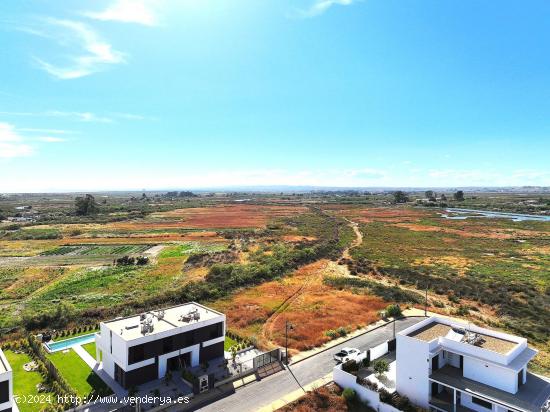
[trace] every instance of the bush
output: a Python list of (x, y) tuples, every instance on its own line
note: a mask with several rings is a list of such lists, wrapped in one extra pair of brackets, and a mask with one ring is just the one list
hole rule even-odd
[(375, 371), (376, 375), (380, 376), (389, 371), (389, 365), (387, 361), (383, 359), (379, 359), (374, 362), (373, 369)]
[(402, 316), (402, 312), (400, 306), (396, 304), (391, 304), (386, 307), (386, 315), (390, 317), (394, 317), (394, 318)]
[(348, 333), (346, 328), (344, 327), (339, 327), (336, 332), (338, 333), (338, 335), (342, 337), (347, 335), (347, 333)]
[(356, 393), (353, 389), (349, 388), (345, 388), (342, 393), (342, 397), (347, 401), (345, 402), (351, 403), (355, 401), (356, 399)]

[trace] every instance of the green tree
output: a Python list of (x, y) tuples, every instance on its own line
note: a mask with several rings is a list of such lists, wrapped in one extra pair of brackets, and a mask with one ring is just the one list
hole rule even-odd
[(386, 307), (386, 315), (390, 317), (399, 317), (403, 314), (402, 313), (400, 306), (396, 304), (391, 304)]
[(408, 195), (404, 192), (399, 190), (393, 193), (394, 197), (394, 203), (405, 203), (409, 201)]
[(84, 216), (92, 215), (97, 213), (99, 209), (98, 205), (95, 200), (94, 196), (87, 194), (83, 197), (76, 197), (75, 202), (75, 211), (77, 215)]
[(375, 361), (373, 365), (373, 369), (375, 373), (378, 377), (380, 377), (385, 373), (389, 371), (389, 366), (388, 362), (384, 359), (380, 359)]
[(464, 201), (464, 192), (461, 190), (459, 190), (453, 194), (454, 200), (459, 201)]

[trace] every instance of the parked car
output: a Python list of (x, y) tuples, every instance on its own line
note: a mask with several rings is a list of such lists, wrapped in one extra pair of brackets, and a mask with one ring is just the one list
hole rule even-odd
[(359, 349), (355, 348), (352, 348), (346, 347), (344, 348), (343, 348), (338, 352), (334, 355), (334, 359), (338, 362), (345, 362), (351, 359), (355, 359), (360, 353)]

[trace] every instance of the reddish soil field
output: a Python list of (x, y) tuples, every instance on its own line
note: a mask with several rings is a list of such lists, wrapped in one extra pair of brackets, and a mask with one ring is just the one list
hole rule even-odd
[(432, 215), (432, 211), (425, 211), (408, 208), (402, 208), (394, 207), (390, 208), (380, 207), (375, 208), (360, 209), (356, 208), (339, 210), (337, 213), (348, 217), (358, 222), (366, 223), (374, 221), (393, 222), (412, 222), (416, 221), (420, 218)]
[(344, 412), (349, 410), (345, 400), (341, 395), (342, 389), (333, 383), (332, 384), (315, 389), (307, 393), (297, 400), (277, 410), (277, 412)]
[(191, 208), (181, 209), (155, 214), (153, 217), (166, 220), (139, 222), (126, 222), (114, 223), (113, 227), (127, 230), (169, 228), (195, 228), (204, 229), (211, 228), (215, 229), (222, 228), (261, 228), (265, 227), (269, 220), (273, 218), (289, 216), (307, 211), (308, 209), (304, 207), (294, 206), (273, 206), (251, 205), (226, 205), (222, 206), (218, 206), (199, 208)]
[(216, 302), (215, 306), (226, 313), (229, 327), (238, 333), (249, 336), (255, 335), (260, 346), (267, 349), (277, 346), (284, 346), (285, 340), (284, 332), (286, 319), (295, 326), (289, 336), (289, 347), (297, 351), (307, 350), (331, 340), (324, 332), (344, 326), (350, 331), (374, 322), (378, 319), (378, 312), (388, 304), (376, 296), (354, 294), (348, 291), (341, 291), (322, 284), (323, 277), (327, 270), (328, 261), (322, 260), (298, 269), (294, 274), (279, 281), (272, 281), (243, 291), (224, 301)]
[(236, 205), (203, 208), (183, 209), (168, 212), (164, 215), (168, 217), (180, 217), (184, 219), (183, 223), (185, 227), (202, 228), (229, 228), (252, 227), (265, 227), (268, 221), (273, 218), (291, 216), (295, 214), (306, 212), (307, 208), (303, 207), (283, 206)]

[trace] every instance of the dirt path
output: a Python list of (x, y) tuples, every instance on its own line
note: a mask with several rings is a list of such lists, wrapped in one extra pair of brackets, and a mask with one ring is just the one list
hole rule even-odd
[[(289, 307), (308, 291), (309, 287), (316, 281), (320, 280), (323, 276), (326, 269), (330, 269), (331, 271), (338, 272), (343, 275), (349, 275), (349, 270), (347, 265), (337, 264), (328, 260), (325, 265), (315, 270), (313, 275), (305, 277), (304, 282), (296, 291), (286, 298), (283, 302), (266, 321), (262, 329), (262, 337), (265, 342), (274, 347), (278, 346), (272, 339), (276, 321)], [(356, 237), (352, 244), (343, 251), (341, 258), (348, 259), (352, 259), (349, 252), (351, 248), (359, 246), (363, 241), (363, 235), (359, 229), (359, 224), (348, 219), (344, 218), (355, 233)]]
[(350, 249), (354, 248), (362, 244), (363, 240), (363, 235), (361, 231), (359, 229), (359, 224), (348, 219), (349, 218), (344, 218), (349, 224), (349, 225), (353, 230), (356, 236), (356, 238), (349, 247), (348, 247), (343, 251), (342, 258), (348, 259), (352, 259), (350, 253), (349, 254)]

